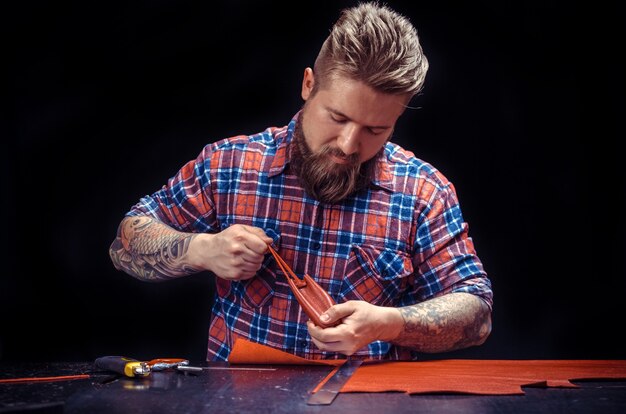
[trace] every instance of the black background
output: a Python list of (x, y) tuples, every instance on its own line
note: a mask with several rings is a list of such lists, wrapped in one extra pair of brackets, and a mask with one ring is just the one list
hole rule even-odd
[[(124, 355), (137, 358), (176, 357), (204, 360), (213, 286), (208, 272), (161, 284), (143, 283), (113, 268), (107, 252), (123, 214), (142, 196), (157, 189), (206, 144), (228, 135), (257, 133), (268, 126), (283, 126), (301, 105), (300, 84), (304, 68), (311, 64), (340, 9), (354, 1), (286, 3), (255, 1), (144, 1), (19, 2), (1, 12), (3, 70), (2, 204), (3, 208), (0, 355), (1, 360), (90, 360), (102, 355)], [(624, 18), (615, 5), (592, 2), (583, 7), (568, 1), (518, 1), (428, 2), (416, 0), (387, 2), (415, 22), (431, 65), (424, 90), (400, 121), (394, 140), (436, 166), (455, 184), (470, 232), (494, 287), (494, 329), (484, 346), (431, 357), (532, 358), (626, 358), (622, 342), (626, 273), (625, 212), (626, 185), (618, 139), (624, 140), (624, 65), (621, 61)]]

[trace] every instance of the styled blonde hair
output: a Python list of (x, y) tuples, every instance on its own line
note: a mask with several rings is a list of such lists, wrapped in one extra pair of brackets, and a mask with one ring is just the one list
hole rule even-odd
[(423, 52), (416, 29), (407, 18), (384, 5), (380, 5), (375, 0), (342, 10), (340, 17), (333, 26), (330, 34), (323, 44), (314, 65), (315, 82), (313, 92), (323, 88), (337, 75), (361, 81), (380, 92), (413, 97), (422, 89), (428, 67), (428, 61)]

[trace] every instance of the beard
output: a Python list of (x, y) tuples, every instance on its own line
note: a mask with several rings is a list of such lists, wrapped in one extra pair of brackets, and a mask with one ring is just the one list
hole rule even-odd
[[(325, 145), (319, 151), (314, 153), (307, 144), (302, 126), (304, 110), (300, 115), (296, 125), (292, 142), (290, 158), (290, 163), (292, 170), (307, 193), (321, 203), (332, 204), (338, 203), (347, 197), (367, 187), (374, 177), (376, 161), (383, 151), (382, 147), (377, 155), (362, 163), (358, 161), (358, 154), (345, 155), (339, 148), (335, 148)], [(343, 165), (333, 161), (332, 155), (347, 160)]]

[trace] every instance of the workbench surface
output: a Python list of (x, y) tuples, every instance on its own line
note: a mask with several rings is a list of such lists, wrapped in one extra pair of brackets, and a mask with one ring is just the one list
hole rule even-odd
[(385, 413), (528, 413), (626, 413), (626, 381), (575, 381), (581, 388), (524, 388), (525, 395), (510, 395), (500, 396), (437, 394), (410, 395), (396, 392), (372, 393), (340, 393), (330, 406), (307, 406), (307, 400), (315, 386), (334, 368), (329, 366), (266, 365), (256, 366), (199, 363), (190, 365), (208, 367), (197, 375), (175, 371), (153, 372), (145, 378), (120, 377), (93, 368), (93, 363), (0, 363), (0, 379), (88, 374), (89, 378), (57, 381), (16, 383), (12, 384), (0, 383), (0, 413), (152, 413), (212, 413), (216, 412), (291, 413), (360, 413), (364, 412)]

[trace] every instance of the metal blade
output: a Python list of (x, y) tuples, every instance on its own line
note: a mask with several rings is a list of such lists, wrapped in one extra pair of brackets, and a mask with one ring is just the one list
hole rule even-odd
[(324, 385), (308, 399), (307, 404), (310, 405), (328, 405), (332, 403), (342, 387), (356, 370), (362, 363), (362, 360), (348, 358), (338, 369), (332, 377), (328, 379)]

